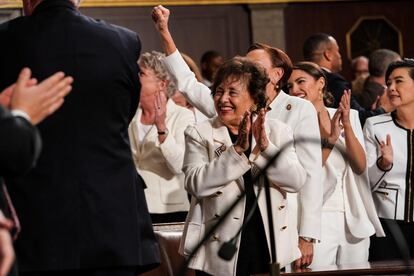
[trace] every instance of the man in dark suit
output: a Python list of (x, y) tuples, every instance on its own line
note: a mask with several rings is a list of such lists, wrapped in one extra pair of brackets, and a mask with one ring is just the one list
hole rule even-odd
[[(342, 96), (345, 89), (346, 90), (351, 89), (351, 84), (338, 73), (342, 70), (342, 60), (338, 45), (335, 39), (330, 35), (323, 33), (318, 33), (310, 36), (304, 41), (303, 50), (304, 59), (318, 64), (323, 70), (327, 79), (327, 90), (333, 95), (334, 99), (333, 107), (338, 108)], [(365, 122), (366, 118), (384, 113), (385, 112), (389, 112), (390, 106), (380, 106), (374, 110), (367, 109), (363, 108), (352, 96), (351, 101), (351, 107), (359, 112), (359, 116), (362, 126)]]
[(126, 29), (86, 17), (77, 10), (76, 3), (69, 0), (24, 0), (24, 10), (28, 16), (17, 18), (0, 26), (0, 53), (2, 62), (0, 66), (0, 84), (9, 84), (23, 65), (31, 67), (35, 76), (41, 79), (58, 69), (74, 77), (73, 92), (66, 98), (64, 107), (38, 126), (43, 140), (43, 150), (36, 166), (28, 175), (17, 179), (8, 179), (8, 183), (23, 229), (16, 243), (16, 249), (21, 275), (135, 275), (159, 264), (159, 254), (146, 204), (143, 188), (132, 159), (128, 135), (128, 126), (137, 108), (140, 88), (137, 62), (141, 45), (136, 34)]
[[(18, 221), (6, 189), (4, 185), (2, 177), (18, 176), (27, 173), (34, 165), (40, 153), (41, 145), (40, 135), (33, 124), (39, 123), (47, 116), (51, 114), (61, 106), (63, 102), (63, 98), (71, 89), (72, 78), (68, 77), (64, 78), (64, 73), (59, 73), (55, 74), (44, 81), (40, 85), (35, 85), (36, 81), (30, 78), (31, 72), (26, 67), (21, 73), (16, 84), (5, 89), (0, 95), (0, 275), (2, 276), (7, 274), (14, 259), (14, 252), (9, 231), (13, 230), (18, 231)], [(9, 275), (16, 275), (16, 269), (14, 266)]]

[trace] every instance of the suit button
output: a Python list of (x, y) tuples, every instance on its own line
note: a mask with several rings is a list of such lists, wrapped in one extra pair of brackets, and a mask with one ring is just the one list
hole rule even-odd
[(283, 226), (281, 229), (282, 232), (284, 230), (287, 229), (287, 226)]
[(213, 235), (212, 239), (215, 241), (219, 241), (219, 236), (217, 233)]
[(285, 208), (284, 204), (283, 206), (282, 204), (280, 207), (279, 205), (279, 210), (281, 210)]

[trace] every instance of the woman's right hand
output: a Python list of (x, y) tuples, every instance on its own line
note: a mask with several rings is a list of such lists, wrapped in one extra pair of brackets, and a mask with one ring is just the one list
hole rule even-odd
[(154, 7), (151, 14), (153, 20), (155, 24), (155, 26), (159, 32), (167, 31), (168, 29), (168, 24), (170, 12), (169, 10), (161, 5), (157, 5), (159, 6)]
[(244, 152), (249, 148), (249, 137), (251, 129), (251, 125), (250, 112), (246, 111), (243, 116), (238, 130), (238, 137), (234, 145), (234, 148), (239, 155), (240, 155)]
[(382, 141), (380, 142), (380, 146), (381, 156), (378, 162), (378, 164), (382, 170), (388, 170), (392, 167), (393, 161), (393, 148), (391, 142), (391, 138), (389, 134), (387, 134), (386, 138), (386, 142)]

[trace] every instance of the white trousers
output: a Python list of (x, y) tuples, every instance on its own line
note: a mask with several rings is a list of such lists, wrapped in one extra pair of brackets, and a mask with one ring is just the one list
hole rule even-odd
[(347, 228), (345, 220), (345, 212), (324, 212), (322, 214), (321, 243), (314, 243), (314, 255), (311, 267), (320, 267), (332, 265), (340, 265), (352, 263), (363, 263), (368, 261), (369, 251), (369, 246), (370, 242), (369, 238), (360, 239), (352, 236)]

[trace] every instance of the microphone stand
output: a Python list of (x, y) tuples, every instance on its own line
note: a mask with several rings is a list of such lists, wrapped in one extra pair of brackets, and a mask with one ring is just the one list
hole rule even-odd
[(267, 216), (269, 228), (270, 242), (271, 249), (269, 269), (270, 276), (279, 276), (280, 274), (280, 265), (277, 261), (276, 242), (275, 237), (275, 233), (273, 221), (273, 216), (271, 198), (270, 189), (270, 185), (268, 180), (266, 176), (263, 177), (264, 182), (264, 186), (266, 199), (267, 211)]

